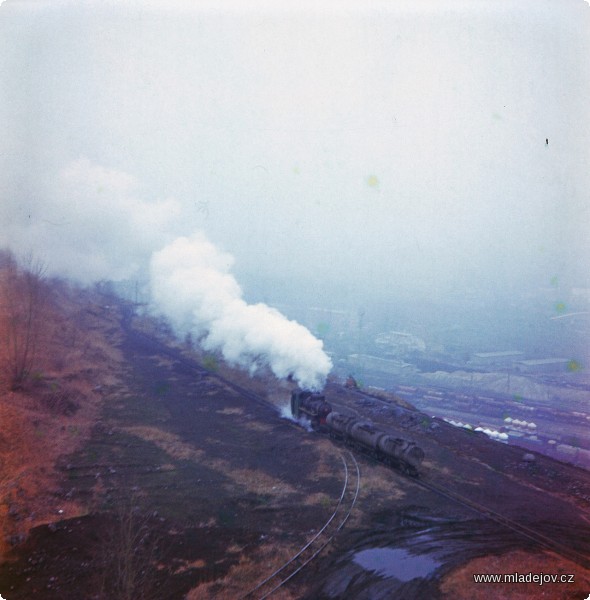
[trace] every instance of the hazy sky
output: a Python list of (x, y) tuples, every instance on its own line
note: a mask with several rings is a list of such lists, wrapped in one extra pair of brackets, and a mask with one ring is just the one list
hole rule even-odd
[(565, 286), (589, 286), (590, 6), (581, 0), (396, 2), (346, 2), (337, 9), (330, 3), (257, 3), (248, 10), (229, 3), (165, 2), (72, 3), (7, 0), (0, 8), (0, 240), (19, 249), (34, 248), (54, 270), (84, 279), (133, 276), (155, 252), (177, 237), (199, 231), (234, 258), (236, 279), (353, 281), (376, 290), (395, 288), (418, 294), (482, 287), (502, 289), (546, 287), (558, 280)]

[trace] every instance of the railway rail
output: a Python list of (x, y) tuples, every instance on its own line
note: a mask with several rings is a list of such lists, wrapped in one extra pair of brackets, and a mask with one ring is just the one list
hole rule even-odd
[[(360, 471), (358, 463), (355, 457), (349, 450), (341, 454), (344, 471), (344, 481), (342, 491), (332, 514), (323, 526), (300, 550), (278, 569), (272, 573), (241, 598), (249, 600), (255, 598), (262, 600), (268, 597), (292, 579), (306, 566), (319, 555), (346, 523), (356, 503), (360, 488)], [(130, 335), (142, 340), (160, 353), (170, 358), (201, 377), (212, 377), (250, 400), (268, 407), (270, 403), (255, 393), (229, 380), (217, 373), (212, 372), (182, 355), (181, 351), (167, 346), (162, 342), (131, 327), (129, 315), (124, 315), (124, 327)]]
[[(416, 479), (412, 478), (413, 482), (430, 491), (470, 509), (480, 515), (495, 522), (529, 540), (541, 546), (554, 551), (567, 558), (585, 567), (590, 569), (590, 557), (581, 553), (538, 531), (506, 517), (495, 511), (470, 500), (443, 486), (429, 482), (422, 478)], [(386, 406), (391, 406), (391, 402), (360, 390), (354, 390), (357, 395), (382, 404)], [(413, 412), (402, 407), (396, 408), (399, 414), (407, 414)]]
[(571, 560), (579, 564), (585, 568), (590, 569), (590, 558), (586, 555), (582, 554), (571, 548), (562, 544), (558, 541), (527, 526), (512, 520), (489, 508), (472, 501), (462, 496), (443, 486), (437, 485), (422, 479), (418, 480), (411, 479), (414, 483), (430, 491), (468, 508), (482, 516), (493, 521), (534, 542), (539, 545), (556, 552), (562, 556)]
[[(449, 489), (422, 479), (408, 478), (413, 483), (445, 498), (453, 501), (509, 529), (523, 537), (541, 546), (554, 551), (586, 568), (590, 568), (590, 558), (550, 537), (531, 528), (506, 517), (488, 508), (463, 497)], [(230, 381), (218, 374), (210, 371), (183, 356), (179, 350), (171, 349), (162, 342), (138, 331), (131, 327), (129, 317), (124, 316), (124, 326), (130, 333), (143, 339), (155, 347), (163, 354), (177, 361), (200, 375), (215, 378), (249, 399), (265, 406), (269, 406), (268, 402), (257, 394)], [(315, 554), (288, 577), (285, 577), (281, 583), (276, 585), (276, 590), (283, 585), (318, 554)], [(359, 396), (379, 401), (389, 406), (387, 401), (358, 390), (355, 390)], [(307, 547), (291, 559), (293, 563), (300, 558), (299, 554), (307, 553)], [(348, 453), (354, 461), (355, 467), (358, 474), (358, 464), (352, 454)], [(399, 406), (403, 414), (414, 412)], [(252, 593), (256, 590), (251, 590), (244, 598), (253, 598)], [(271, 576), (276, 581), (275, 575), (289, 564), (285, 565)], [(259, 598), (266, 598), (274, 589)], [(347, 474), (350, 469), (347, 464), (346, 468)], [(348, 517), (347, 515), (340, 528)], [(356, 502), (356, 494), (353, 501)], [(317, 553), (325, 546), (325, 543)]]
[(357, 460), (351, 452), (341, 454), (344, 467), (344, 485), (335, 509), (330, 517), (314, 537), (286, 562), (257, 585), (241, 597), (241, 600), (250, 600), (256, 598), (264, 600), (287, 583), (315, 558), (316, 558), (342, 528), (348, 519), (357, 500), (360, 488), (360, 471)]

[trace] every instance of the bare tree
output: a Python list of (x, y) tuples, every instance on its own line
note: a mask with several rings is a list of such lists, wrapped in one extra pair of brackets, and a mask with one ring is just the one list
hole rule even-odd
[(30, 374), (35, 362), (38, 342), (42, 328), (46, 288), (44, 278), (46, 269), (44, 264), (30, 255), (19, 265), (13, 254), (6, 251), (2, 256), (0, 305), (0, 317), (2, 321), (3, 347), (3, 367), (12, 390), (21, 388)]
[(156, 566), (161, 553), (159, 537), (155, 534), (150, 525), (151, 518), (136, 505), (137, 496), (133, 493), (129, 499), (121, 501), (116, 507), (113, 526), (105, 530), (100, 537), (96, 563), (96, 574), (97, 594), (95, 598), (102, 600), (154, 600), (161, 597), (156, 584)]

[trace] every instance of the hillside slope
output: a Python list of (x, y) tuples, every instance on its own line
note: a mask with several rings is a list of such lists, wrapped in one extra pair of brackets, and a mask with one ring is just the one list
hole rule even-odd
[[(5, 559), (0, 566), (0, 593), (11, 600), (100, 598), (231, 599), (241, 596), (289, 558), (323, 527), (338, 503), (344, 477), (341, 455), (348, 449), (324, 436), (304, 430), (283, 417), (292, 385), (263, 375), (253, 379), (212, 357), (177, 344), (155, 320), (135, 317), (131, 306), (94, 293), (63, 289), (54, 305), (55, 334), (36, 384), (3, 397), (2, 408), (11, 418), (13, 438), (3, 431)], [(515, 598), (536, 597), (538, 586), (474, 585), (470, 572), (536, 572), (575, 573), (575, 585), (542, 588), (554, 598), (577, 598), (590, 587), (590, 573), (586, 568), (456, 502), (433, 491), (355, 451), (362, 474), (358, 501), (345, 527), (320, 557), (277, 594), (276, 598)], [(416, 411), (401, 421), (392, 397), (368, 398), (333, 381), (325, 390), (334, 407), (368, 417), (401, 436), (417, 440), (427, 453), (421, 477), (548, 535), (578, 552), (590, 554), (590, 477), (585, 471), (539, 456), (532, 463), (522, 460), (523, 452), (433, 420)], [(383, 554), (406, 567), (406, 573), (378, 569)], [(55, 362), (60, 348), (69, 358)]]

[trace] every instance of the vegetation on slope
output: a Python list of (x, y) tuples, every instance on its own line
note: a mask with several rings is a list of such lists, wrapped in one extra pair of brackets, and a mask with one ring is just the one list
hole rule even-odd
[(22, 541), (32, 526), (83, 513), (85, 508), (56, 495), (56, 477), (54, 466), (58, 456), (72, 452), (88, 437), (92, 424), (96, 422), (104, 393), (119, 382), (122, 359), (115, 345), (119, 333), (117, 316), (111, 307), (105, 306), (105, 299), (99, 290), (80, 290), (63, 281), (45, 278), (42, 264), (31, 259), (19, 264), (10, 252), (0, 252), (0, 558), (10, 546)]

